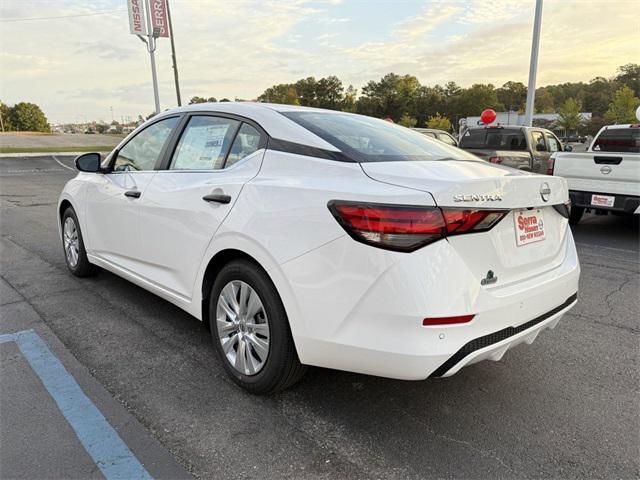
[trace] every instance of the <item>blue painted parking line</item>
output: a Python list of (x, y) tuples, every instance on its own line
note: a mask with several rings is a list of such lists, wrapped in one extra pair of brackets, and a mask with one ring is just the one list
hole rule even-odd
[(108, 480), (125, 479), (152, 479), (150, 475), (93, 403), (84, 393), (73, 377), (50, 350), (45, 342), (32, 330), (26, 330), (15, 333), (0, 335), (0, 343), (15, 342), (24, 356), (43, 384), (73, 429), (84, 448)]

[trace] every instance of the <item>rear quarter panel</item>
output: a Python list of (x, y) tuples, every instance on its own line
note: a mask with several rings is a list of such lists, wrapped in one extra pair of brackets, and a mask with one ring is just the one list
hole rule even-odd
[(295, 297), (282, 270), (284, 264), (347, 235), (328, 209), (327, 203), (333, 199), (432, 206), (436, 204), (429, 193), (374, 181), (364, 174), (359, 164), (320, 159), (293, 154), (267, 150), (260, 173), (245, 185), (234, 207), (212, 240), (204, 256), (194, 292), (194, 306), (198, 304), (204, 272), (211, 258), (221, 251), (228, 248), (238, 249), (253, 257), (269, 274), (280, 294), (290, 319), (291, 327), (295, 335), (305, 328), (295, 318), (300, 318)]

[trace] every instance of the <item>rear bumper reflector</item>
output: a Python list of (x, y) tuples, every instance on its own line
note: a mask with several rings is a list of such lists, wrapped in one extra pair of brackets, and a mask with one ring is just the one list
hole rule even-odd
[(470, 322), (474, 318), (474, 314), (469, 315), (465, 315), (448, 317), (432, 318), (425, 318), (423, 321), (423, 326), (436, 326), (445, 325), (462, 324)]
[(428, 377), (430, 378), (440, 377), (443, 375), (464, 358), (473, 352), (507, 339), (536, 325), (551, 317), (569, 306), (577, 300), (577, 291), (562, 304), (536, 318), (516, 327), (508, 327), (499, 331), (474, 339), (466, 344), (446, 361)]

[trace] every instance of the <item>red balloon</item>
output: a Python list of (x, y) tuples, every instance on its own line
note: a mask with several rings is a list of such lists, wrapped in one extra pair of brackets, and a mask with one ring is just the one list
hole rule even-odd
[(496, 112), (492, 109), (485, 109), (481, 114), (480, 118), (482, 122), (486, 125), (488, 125), (492, 123), (496, 118)]

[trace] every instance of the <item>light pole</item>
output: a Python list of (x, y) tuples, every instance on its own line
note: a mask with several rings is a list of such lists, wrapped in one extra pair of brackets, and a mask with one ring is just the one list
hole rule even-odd
[(524, 124), (526, 126), (532, 126), (532, 120), (534, 108), (535, 96), (535, 91), (538, 57), (540, 33), (543, 0), (536, 0), (532, 45), (530, 61), (529, 77), (527, 95)]

